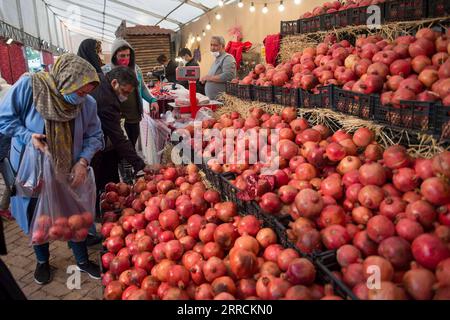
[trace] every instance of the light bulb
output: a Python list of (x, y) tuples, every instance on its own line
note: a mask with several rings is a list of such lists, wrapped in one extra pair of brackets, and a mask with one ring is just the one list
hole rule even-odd
[(201, 41), (201, 37), (198, 35), (196, 39), (197, 39), (198, 43), (199, 42)]
[(7, 45), (10, 45), (13, 41), (12, 37), (11, 39), (10, 37), (6, 42)]
[(267, 2), (262, 9), (262, 13), (265, 14), (269, 13), (268, 12)]
[(302, 0), (294, 0), (294, 3), (297, 5), (301, 4)]
[(252, 1), (250, 8), (249, 7), (250, 12), (253, 12), (251, 13), (255, 12), (256, 9), (253, 2)]
[(204, 38), (206, 35), (206, 33), (203, 29), (202, 34)]
[(206, 26), (207, 31), (208, 30), (211, 30), (211, 25), (209, 22)]
[(217, 12), (215, 16), (217, 20), (220, 20), (221, 19), (221, 15), (218, 13)]
[(222, 7), (224, 6), (224, 1), (220, 0), (218, 3), (219, 6)]
[(242, 0), (240, 0), (238, 4), (238, 7), (241, 8), (245, 5), (243, 3)]
[(285, 9), (283, 2), (284, 1), (280, 1), (280, 5), (278, 7), (279, 12), (283, 12)]

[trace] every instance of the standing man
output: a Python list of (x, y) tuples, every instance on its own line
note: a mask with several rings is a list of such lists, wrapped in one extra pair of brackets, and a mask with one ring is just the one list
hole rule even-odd
[(226, 82), (230, 81), (236, 77), (236, 62), (233, 56), (225, 52), (225, 39), (221, 36), (213, 36), (210, 43), (211, 53), (215, 59), (207, 75), (202, 77), (200, 81), (205, 84), (205, 92), (210, 100), (216, 100), (218, 96), (226, 90)]
[(166, 55), (162, 54), (157, 58), (157, 62), (161, 65), (163, 70), (155, 71), (154, 70), (153, 75), (159, 78), (164, 75), (168, 82), (175, 83), (176, 81), (176, 67), (177, 69), (178, 65), (176, 62), (171, 59), (169, 59)]
[[(192, 52), (187, 48), (184, 48), (179, 51), (179, 55), (178, 55), (182, 60), (183, 58), (183, 64), (186, 66), (199, 66), (198, 62), (196, 60), (193, 56)], [(198, 80), (197, 83), (197, 92), (204, 94), (204, 87)], [(189, 89), (189, 82), (187, 81), (179, 81), (180, 84), (187, 89)]]

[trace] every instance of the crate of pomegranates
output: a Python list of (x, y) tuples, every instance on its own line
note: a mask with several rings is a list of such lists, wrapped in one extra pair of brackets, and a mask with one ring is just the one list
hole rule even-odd
[(238, 96), (238, 83), (228, 82), (226, 84), (226, 93), (230, 95), (237, 96)]
[(435, 107), (435, 116), (434, 131), (435, 135), (442, 139), (449, 140), (450, 138), (450, 106), (445, 106), (440, 104), (436, 104)]
[(274, 103), (286, 106), (298, 107), (299, 103), (299, 89), (297, 88), (275, 87), (274, 88), (274, 95), (273, 97)]
[[(368, 11), (369, 6), (360, 6), (362, 7), (351, 8), (346, 11), (348, 11), (347, 20), (348, 25), (366, 25), (368, 21), (367, 22), (368, 18), (374, 13), (370, 10)], [(384, 23), (384, 17), (385, 3), (380, 3), (376, 5), (380, 8), (380, 15), (381, 13), (380, 19), (381, 19), (380, 23)]]
[(308, 91), (303, 89), (299, 89), (299, 102), (298, 106), (301, 108), (326, 108), (331, 109), (333, 105), (333, 85), (329, 85), (313, 89), (313, 91)]
[(251, 85), (243, 85), (239, 84), (238, 87), (238, 97), (245, 100), (253, 100), (253, 86)]
[[(340, 26), (336, 24), (337, 17), (337, 13), (335, 12), (331, 13), (323, 14), (322, 19), (323, 30), (330, 30), (334, 28), (338, 27)], [(346, 25), (345, 23), (344, 27)]]
[(434, 116), (435, 104), (431, 102), (421, 101), (417, 101), (401, 100), (397, 102), (395, 101), (388, 104), (382, 104), (378, 97), (375, 100), (374, 110), (375, 120), (383, 124), (389, 124), (404, 129), (408, 129), (431, 133), (432, 133)]
[(291, 35), (298, 34), (300, 31), (300, 27), (299, 20), (293, 20), (289, 21), (281, 21), (280, 32), (282, 36), (287, 35)]
[(446, 0), (428, 0), (428, 12), (427, 16), (430, 17), (448, 17), (450, 14), (450, 1)]
[(403, 21), (410, 20), (418, 20), (426, 17), (427, 13), (427, 0), (396, 0), (392, 1), (385, 2), (385, 11), (384, 15), (386, 23), (387, 22)]
[(299, 25), (300, 33), (304, 34), (307, 33), (317, 32), (318, 31), (323, 30), (323, 22), (322, 15), (318, 15), (320, 16), (315, 16), (307, 18), (300, 19), (299, 21)]
[(254, 86), (253, 89), (253, 100), (268, 103), (273, 103), (274, 101), (274, 87), (270, 86)]
[(369, 120), (374, 118), (374, 113), (375, 97), (372, 95), (368, 95), (345, 90), (335, 87), (333, 89), (333, 102), (334, 100), (333, 109), (336, 111), (351, 115), (356, 116), (360, 118)]

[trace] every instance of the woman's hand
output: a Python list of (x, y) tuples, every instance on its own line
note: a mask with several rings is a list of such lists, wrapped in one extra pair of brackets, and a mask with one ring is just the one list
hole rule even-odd
[(87, 176), (87, 164), (81, 160), (75, 164), (72, 169), (72, 175), (73, 177), (71, 185), (74, 188), (76, 188), (82, 184), (85, 180)]
[(43, 134), (38, 134), (34, 133), (31, 137), (34, 147), (42, 152), (46, 152), (48, 148), (48, 146), (46, 142), (43, 140), (47, 137)]

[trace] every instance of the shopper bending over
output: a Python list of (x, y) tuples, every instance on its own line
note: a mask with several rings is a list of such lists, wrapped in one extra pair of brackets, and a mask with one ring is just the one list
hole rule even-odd
[(105, 75), (100, 75), (100, 85), (91, 95), (96, 99), (98, 108), (97, 111), (105, 137), (105, 149), (95, 155), (93, 162), (93, 166), (95, 174), (97, 187), (99, 190), (103, 189), (108, 182), (119, 182), (118, 167), (120, 159), (124, 159), (133, 166), (135, 172), (142, 170), (145, 166), (144, 162), (137, 154), (131, 142), (124, 134), (120, 124), (121, 118), (120, 108), (121, 102), (134, 92), (139, 83), (134, 72), (129, 67), (116, 67)]
[(119, 38), (113, 42), (111, 63), (106, 65), (102, 69), (104, 73), (106, 73), (119, 66), (124, 66), (128, 67), (135, 72), (138, 82), (137, 90), (134, 90), (133, 93), (128, 96), (128, 98), (120, 103), (120, 110), (124, 119), (125, 117), (125, 129), (134, 149), (140, 132), (139, 124), (141, 120), (143, 112), (143, 104), (142, 99), (146, 100), (149, 103), (152, 110), (158, 110), (158, 106), (157, 99), (152, 96), (145, 84), (141, 70), (135, 61), (135, 52), (131, 45), (123, 39)]
[(205, 93), (211, 100), (215, 100), (222, 93), (226, 91), (226, 82), (230, 81), (236, 77), (236, 62), (233, 56), (225, 52), (225, 39), (221, 36), (214, 36), (211, 38), (210, 47), (211, 53), (214, 57), (214, 61), (207, 75), (202, 77), (200, 81), (205, 84)]
[[(100, 121), (97, 116), (97, 109), (95, 100), (88, 95), (99, 83), (99, 79), (95, 70), (88, 62), (73, 54), (64, 54), (56, 62), (50, 72), (41, 72), (30, 75), (24, 75), (10, 90), (0, 105), (0, 133), (12, 137), (11, 160), (13, 168), (17, 171), (20, 164), (20, 156), (27, 144), (31, 141), (35, 147), (43, 151), (47, 146), (52, 156), (57, 170), (62, 173), (72, 173), (74, 177), (72, 183), (74, 187), (79, 186), (87, 176), (88, 165), (96, 152), (104, 147)], [(37, 202), (37, 198), (25, 198), (16, 196), (11, 198), (12, 214), (24, 232), (28, 233)], [(49, 243), (33, 246), (37, 260), (37, 264), (34, 276), (35, 280), (38, 284), (44, 284), (51, 281), (51, 275), (49, 261)], [(88, 260), (86, 241), (77, 242), (69, 242), (79, 269), (94, 278), (100, 279), (100, 271), (98, 265)]]

